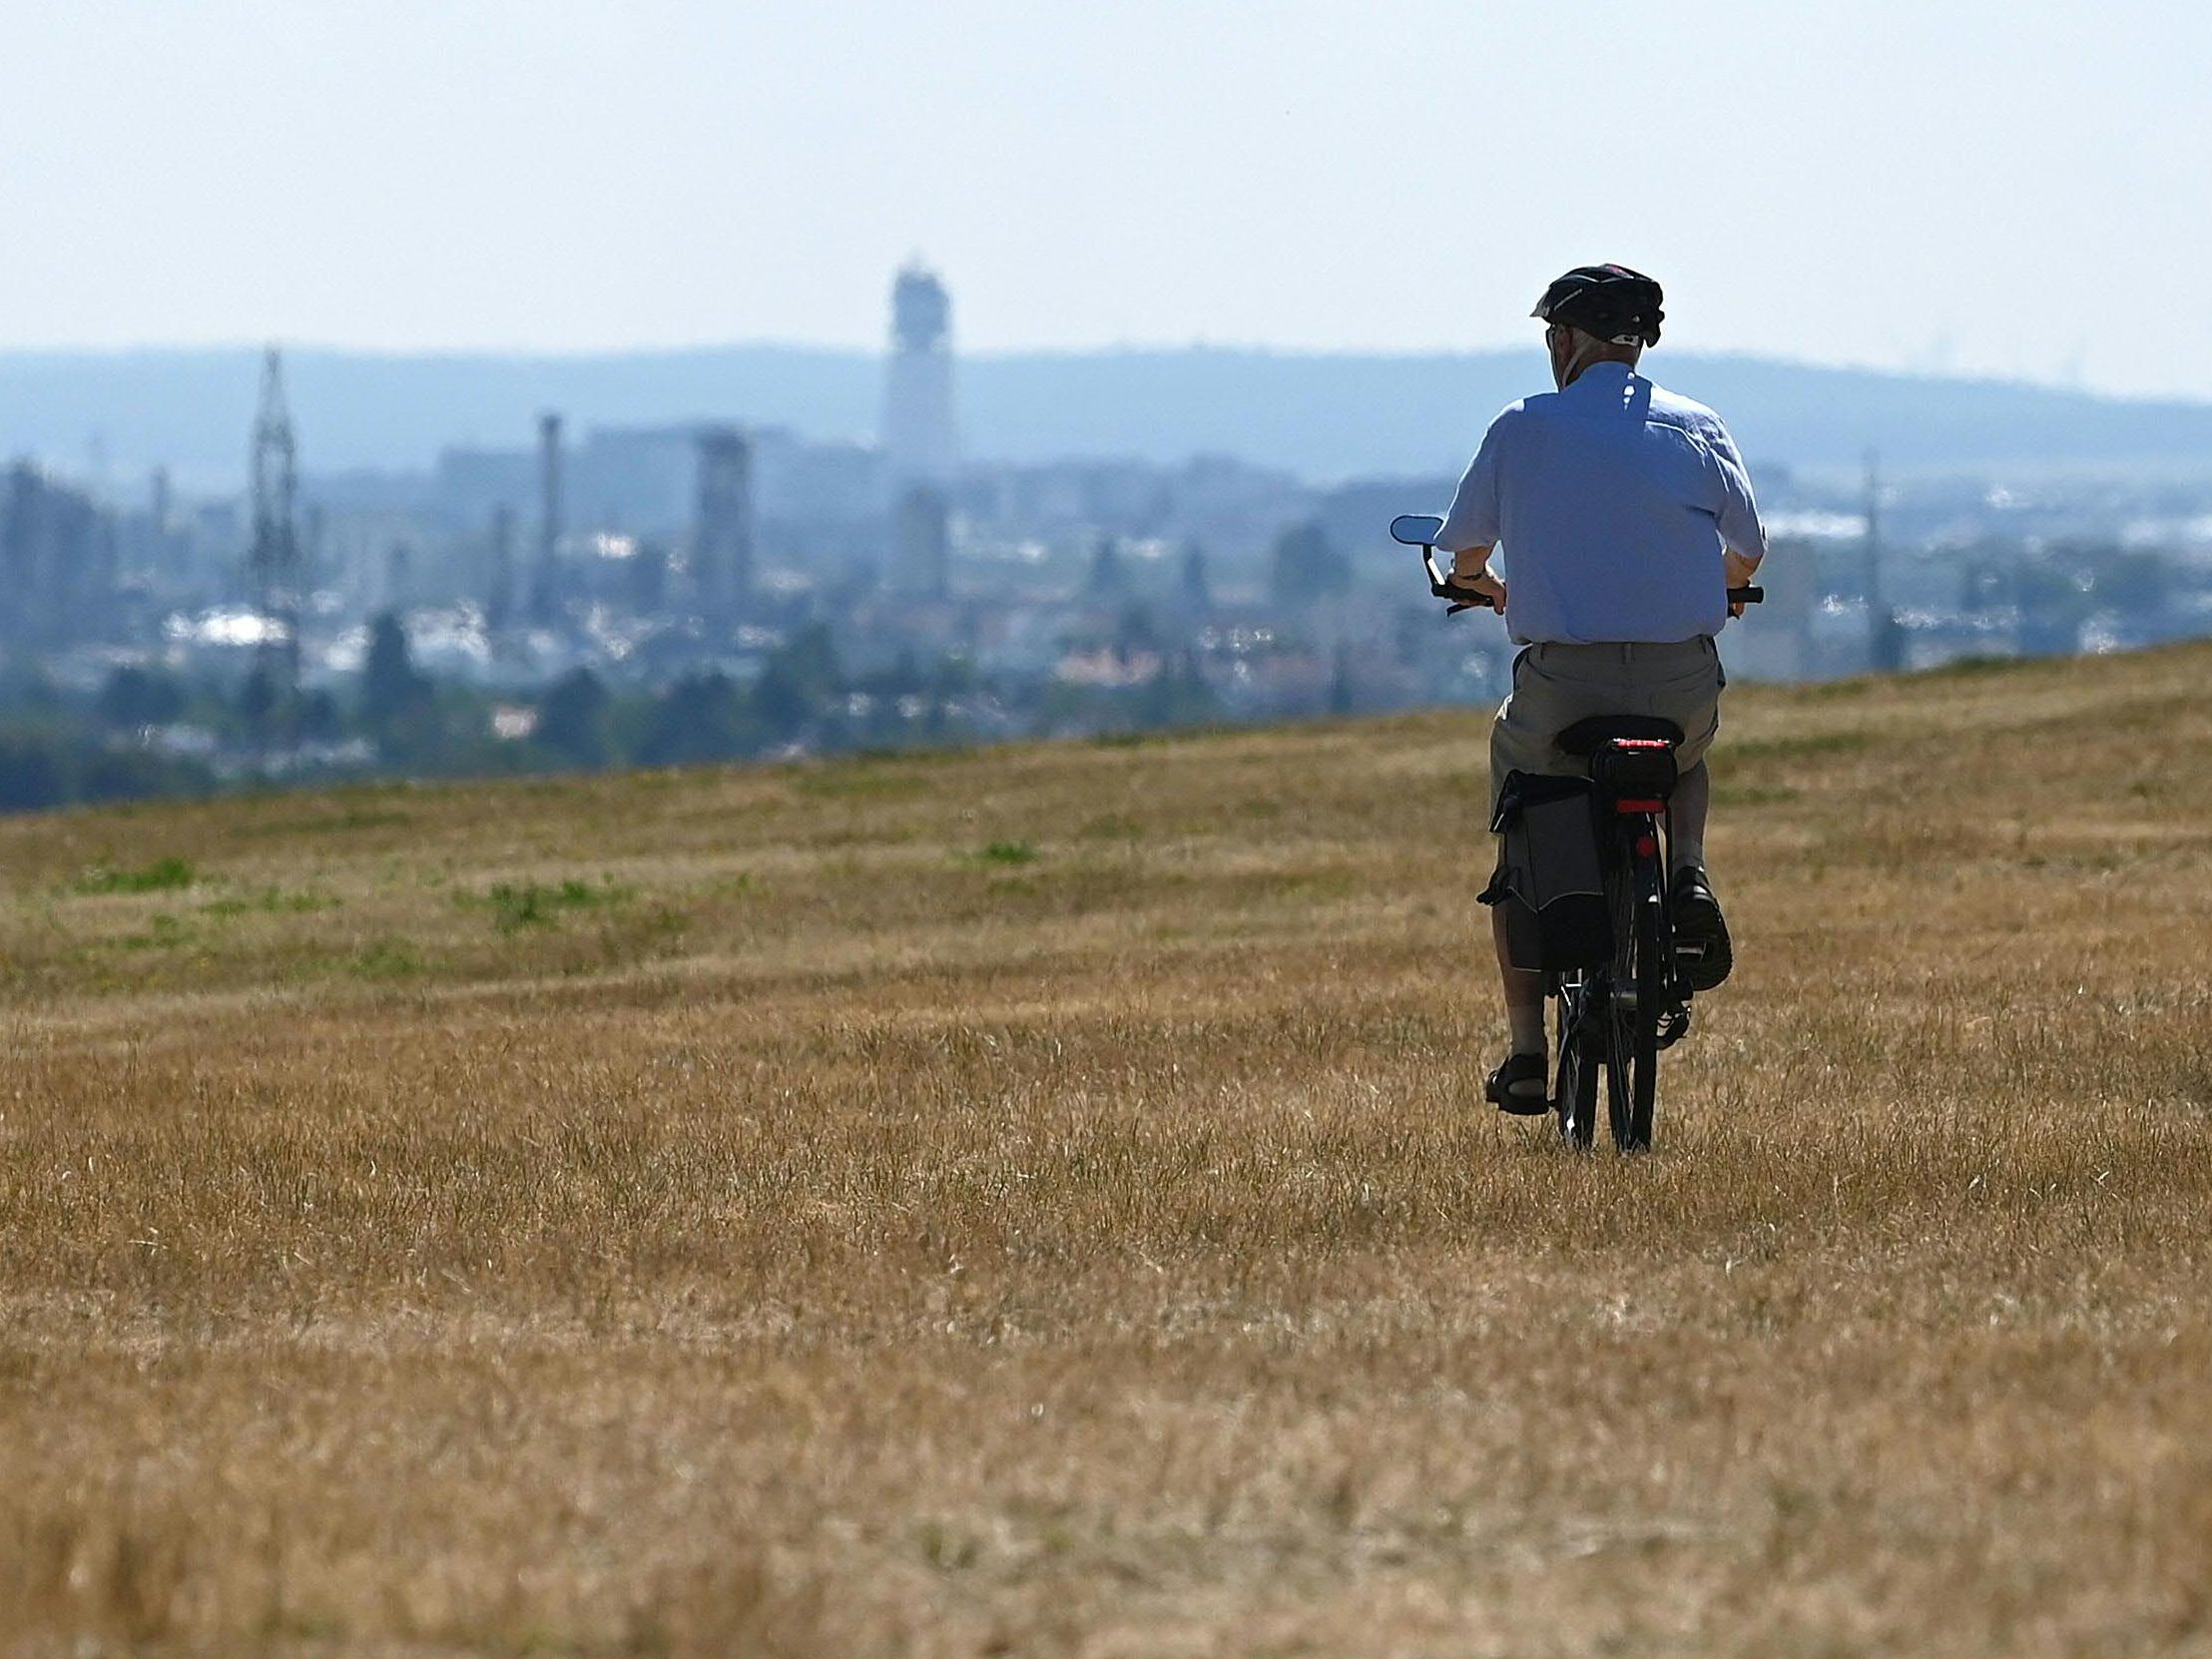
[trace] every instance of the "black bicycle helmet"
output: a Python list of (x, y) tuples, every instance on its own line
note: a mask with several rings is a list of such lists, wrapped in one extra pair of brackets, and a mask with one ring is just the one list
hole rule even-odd
[(1551, 282), (1531, 314), (1541, 320), (1573, 326), (1613, 344), (1656, 344), (1661, 334), (1663, 292), (1659, 282), (1619, 264), (1575, 268)]

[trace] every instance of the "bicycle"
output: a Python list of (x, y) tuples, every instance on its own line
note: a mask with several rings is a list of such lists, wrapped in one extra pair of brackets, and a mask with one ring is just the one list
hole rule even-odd
[[(1648, 1151), (1652, 1143), (1659, 1052), (1685, 1037), (1691, 1025), (1691, 977), (1674, 935), (1670, 884), (1671, 832), (1669, 806), (1677, 775), (1674, 752), (1684, 735), (1673, 722), (1650, 716), (1621, 715), (1586, 718), (1560, 734), (1561, 750), (1588, 762), (1600, 876), (1612, 947), (1605, 960), (1546, 971), (1545, 995), (1555, 1002), (1557, 1056), (1552, 1106), (1561, 1140), (1579, 1150), (1594, 1145), (1599, 1077), (1604, 1076), (1610, 1133), (1620, 1152)], [(1450, 585), (1434, 559), (1434, 538), (1443, 521), (1434, 515), (1399, 515), (1389, 526), (1394, 541), (1420, 548), (1433, 594), (1461, 608), (1495, 608), (1494, 604)], [(1763, 587), (1729, 588), (1732, 606), (1762, 602)]]

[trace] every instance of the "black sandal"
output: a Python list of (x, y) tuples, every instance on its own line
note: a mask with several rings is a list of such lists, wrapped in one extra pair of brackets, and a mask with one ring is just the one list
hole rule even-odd
[[(1540, 1053), (1511, 1053), (1486, 1081), (1485, 1097), (1501, 1111), (1512, 1115), (1535, 1116), (1546, 1114), (1551, 1110), (1548, 1094), (1546, 1057)], [(1521, 1085), (1534, 1084), (1533, 1093)]]

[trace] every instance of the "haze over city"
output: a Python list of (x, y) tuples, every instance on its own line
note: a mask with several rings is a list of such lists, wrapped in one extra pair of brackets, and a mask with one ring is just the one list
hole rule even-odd
[(1651, 8), (1607, 0), (1561, 8), (1291, 0), (1264, 8), (1141, 0), (1111, 8), (855, 3), (431, 4), (10, 4), (0, 78), (0, 215), (19, 254), (0, 268), (0, 349), (285, 340), (381, 350), (589, 350), (744, 339), (876, 346), (883, 273), (918, 251), (959, 286), (965, 351), (1216, 341), (1300, 349), (1421, 351), (1522, 343), (1532, 293), (1565, 264), (1615, 258), (1664, 277), (1674, 348), (2029, 379), (2113, 392), (2201, 397), (2212, 316), (2161, 291), (2212, 254), (2198, 81), (2212, 41), (2204, 8), (2167, 4), (1779, 7), (1736, 0)]
[(2114, 0), (0, 0), (0, 1657), (1119, 1659), (1177, 1654), (2212, 1659), (2212, 514), (2210, 5)]

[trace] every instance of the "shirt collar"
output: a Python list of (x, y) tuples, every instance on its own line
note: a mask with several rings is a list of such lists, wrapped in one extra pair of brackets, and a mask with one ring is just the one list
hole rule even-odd
[(1564, 391), (1571, 393), (1587, 391), (1603, 394), (1617, 392), (1635, 372), (1631, 365), (1614, 359), (1605, 359), (1588, 365)]

